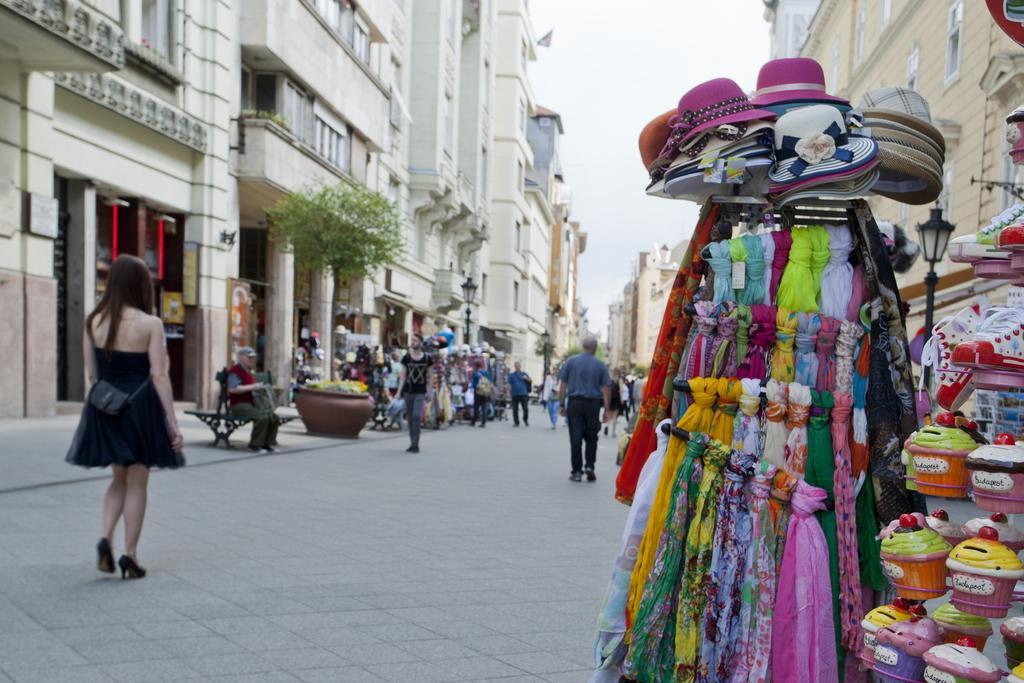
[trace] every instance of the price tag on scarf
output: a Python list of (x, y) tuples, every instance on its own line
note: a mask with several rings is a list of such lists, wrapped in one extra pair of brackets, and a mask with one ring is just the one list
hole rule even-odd
[(775, 227), (775, 220), (774, 213), (770, 210), (765, 212), (763, 218), (763, 223), (766, 229), (770, 230)]
[(734, 184), (742, 184), (746, 179), (746, 160), (741, 157), (730, 157), (726, 160), (725, 171), (725, 178), (727, 183)]
[(712, 168), (716, 166), (718, 161), (718, 156), (715, 154), (709, 154), (702, 157), (699, 162), (698, 167), (700, 169), (705, 169)]
[(745, 269), (746, 265), (744, 261), (734, 261), (732, 264), (732, 269), (731, 273), (732, 277), (732, 289), (737, 290), (741, 290), (745, 289)]
[(726, 176), (725, 164), (723, 160), (716, 160), (712, 167), (704, 168), (703, 182), (707, 183), (720, 184), (725, 182), (725, 174)]

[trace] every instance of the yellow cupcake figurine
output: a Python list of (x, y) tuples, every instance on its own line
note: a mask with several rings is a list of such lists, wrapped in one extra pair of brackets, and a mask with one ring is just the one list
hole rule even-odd
[(946, 562), (951, 575), (953, 591), (951, 601), (957, 609), (975, 615), (992, 618), (1004, 618), (1009, 608), (1009, 603), (1016, 581), (1024, 577), (1024, 566), (1015, 553), (999, 541), (999, 534), (993, 527), (985, 526), (980, 529), (977, 536), (962, 542), (953, 549)]

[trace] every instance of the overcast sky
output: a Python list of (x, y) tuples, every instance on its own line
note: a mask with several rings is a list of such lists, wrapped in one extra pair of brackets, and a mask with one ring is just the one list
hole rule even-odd
[(562, 166), (573, 193), (573, 215), (589, 236), (580, 272), (581, 294), (592, 329), (605, 331), (609, 307), (628, 280), (631, 259), (657, 242), (671, 245), (691, 235), (699, 208), (695, 203), (648, 197), (644, 192), (647, 176), (639, 157), (637, 141), (641, 128), (655, 116), (675, 107), (681, 94), (694, 85), (716, 77), (730, 77), (748, 92), (754, 89), (757, 72), (769, 53), (768, 24), (763, 20), (763, 0), (529, 0), (532, 21), (538, 38), (554, 28), (551, 48), (537, 47), (538, 60), (530, 64), (530, 78), (538, 103), (561, 114), (565, 131), (561, 144)]

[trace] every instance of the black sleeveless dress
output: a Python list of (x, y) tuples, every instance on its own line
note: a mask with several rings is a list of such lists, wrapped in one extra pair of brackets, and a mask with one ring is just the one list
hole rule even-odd
[(149, 381), (150, 369), (148, 354), (144, 352), (111, 351), (108, 359), (105, 351), (94, 349), (98, 379), (102, 379), (130, 394), (146, 383), (121, 414), (114, 416), (99, 411), (86, 401), (78, 428), (66, 457), (68, 463), (84, 467), (105, 467), (112, 464), (122, 465), (143, 464), (148, 467), (177, 468), (186, 464), (183, 455), (172, 450), (167, 427), (166, 415), (154, 385)]

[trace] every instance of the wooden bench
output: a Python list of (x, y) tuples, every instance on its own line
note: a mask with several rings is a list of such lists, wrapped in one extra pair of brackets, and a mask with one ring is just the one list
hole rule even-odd
[[(235, 416), (230, 413), (227, 382), (228, 369), (224, 368), (215, 375), (219, 388), (219, 393), (216, 411), (189, 410), (184, 413), (196, 417), (210, 428), (215, 438), (212, 445), (216, 447), (221, 440), (227, 448), (231, 448), (230, 437), (233, 432), (252, 421), (250, 417)], [(274, 377), (272, 373), (254, 373), (258, 381), (272, 385), (274, 384)], [(288, 416), (274, 415), (278, 426), (285, 424), (293, 420), (295, 416)]]

